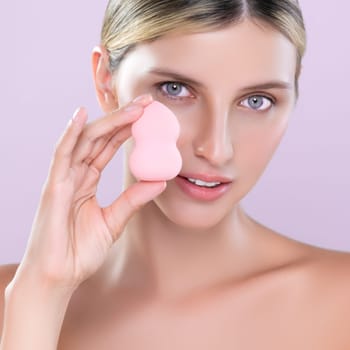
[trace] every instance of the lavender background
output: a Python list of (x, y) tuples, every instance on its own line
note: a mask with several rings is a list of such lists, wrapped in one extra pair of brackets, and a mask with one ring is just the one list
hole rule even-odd
[[(91, 120), (101, 116), (93, 88), (90, 63), (90, 54), (94, 45), (99, 43), (99, 33), (107, 1), (57, 1), (33, 0), (29, 1), (4, 2), (0, 7), (1, 70), (0, 99), (1, 103), (0, 174), (1, 187), (0, 198), (1, 231), (0, 236), (0, 263), (18, 262), (23, 254), (39, 199), (42, 185), (46, 178), (54, 145), (77, 106), (82, 105), (87, 107)], [(350, 173), (349, 157), (350, 153), (349, 121), (350, 41), (347, 34), (350, 29), (348, 17), (350, 6), (348, 0), (336, 0), (331, 7), (326, 1), (319, 1), (301, 0), (308, 32), (309, 43), (300, 84), (300, 101), (290, 121), (289, 128), (277, 152), (260, 180), (243, 202), (245, 209), (257, 220), (287, 236), (312, 244), (333, 249), (350, 251), (350, 225), (349, 221)], [(119, 153), (103, 174), (98, 196), (102, 206), (111, 202), (121, 190), (121, 153)]]

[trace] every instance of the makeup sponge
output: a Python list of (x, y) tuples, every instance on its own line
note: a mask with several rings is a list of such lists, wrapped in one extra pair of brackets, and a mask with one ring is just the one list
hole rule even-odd
[(132, 125), (132, 135), (134, 139), (134, 147), (129, 159), (129, 166), (130, 170), (136, 179), (146, 181), (157, 181), (170, 180), (178, 175), (182, 166), (182, 158), (176, 146), (176, 143), (180, 133), (180, 127), (177, 118), (171, 110), (161, 103), (154, 100), (151, 104), (145, 107), (143, 115)]

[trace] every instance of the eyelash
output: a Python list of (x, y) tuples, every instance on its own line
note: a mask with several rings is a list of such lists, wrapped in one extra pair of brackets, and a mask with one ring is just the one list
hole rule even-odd
[[(270, 96), (266, 95), (263, 93), (257, 93), (259, 92), (252, 94), (248, 96), (241, 100), (240, 105), (242, 105), (242, 102), (245, 101), (250, 98), (255, 97), (262, 97), (268, 100), (271, 104), (271, 106), (265, 109), (261, 110), (258, 109), (254, 110), (254, 108), (251, 108), (252, 111), (259, 112), (261, 113), (269, 111), (270, 109), (276, 105), (276, 100)], [(242, 106), (245, 107), (247, 106)], [(247, 108), (249, 108), (248, 106)]]
[(162, 82), (157, 84), (157, 90), (164, 96), (169, 99), (174, 100), (182, 100), (187, 98), (189, 97), (180, 97), (172, 96), (163, 91), (162, 87), (168, 84), (175, 84), (184, 87), (188, 90), (189, 90), (189, 87), (185, 84), (180, 82), (174, 81), (165, 81), (167, 82)]
[[(157, 84), (156, 87), (159, 92), (164, 96), (169, 99), (175, 101), (180, 101), (187, 98), (189, 97), (181, 97), (172, 96), (163, 91), (162, 87), (168, 84), (175, 84), (184, 87), (188, 90), (190, 90), (190, 88), (186, 84), (176, 81), (165, 81), (167, 82), (162, 82)], [(267, 95), (266, 94), (257, 92), (258, 93), (251, 94), (248, 96), (244, 97), (241, 101), (241, 103), (246, 100), (252, 97), (262, 97), (267, 99), (271, 103), (271, 107), (261, 111), (262, 110), (256, 110), (256, 112), (262, 112), (267, 111), (271, 108), (276, 104), (276, 100), (272, 97)]]

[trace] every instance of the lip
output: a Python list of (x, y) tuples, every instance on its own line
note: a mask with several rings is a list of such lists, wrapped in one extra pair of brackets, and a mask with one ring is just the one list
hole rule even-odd
[(227, 177), (224, 177), (220, 175), (211, 174), (197, 173), (198, 174), (192, 173), (182, 173), (178, 175), (178, 176), (186, 178), (196, 179), (201, 180), (207, 182), (220, 182), (224, 184), (230, 183), (234, 180)]
[[(205, 202), (214, 201), (218, 199), (222, 196), (229, 191), (232, 185), (233, 181), (227, 178), (219, 176), (214, 175), (194, 174), (182, 174), (175, 177), (175, 182), (182, 191), (184, 193), (189, 197), (196, 200)], [(188, 181), (186, 178), (187, 177), (193, 178), (208, 182), (222, 182), (219, 186), (213, 188), (201, 187), (194, 184)]]

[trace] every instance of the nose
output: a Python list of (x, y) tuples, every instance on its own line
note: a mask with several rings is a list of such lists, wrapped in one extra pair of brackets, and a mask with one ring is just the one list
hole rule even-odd
[(195, 155), (199, 157), (204, 158), (213, 166), (217, 167), (225, 165), (233, 156), (233, 142), (230, 131), (229, 124), (229, 117), (228, 112), (225, 113), (218, 111), (202, 116), (201, 121), (196, 134), (193, 140), (193, 147)]

